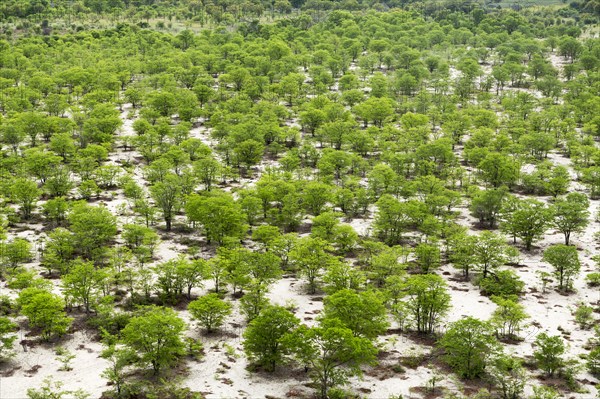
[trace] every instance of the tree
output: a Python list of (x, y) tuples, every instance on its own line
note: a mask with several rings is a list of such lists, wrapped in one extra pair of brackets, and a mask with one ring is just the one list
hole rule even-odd
[(425, 274), (430, 273), (434, 271), (440, 266), (441, 260), (441, 255), (439, 247), (435, 244), (421, 243), (416, 246), (414, 253), (415, 253), (416, 261), (419, 267), (421, 273)]
[(506, 243), (504, 237), (495, 234), (489, 231), (484, 231), (479, 235), (475, 241), (474, 250), (474, 264), (481, 273), (481, 278), (483, 279), (487, 278), (488, 274), (492, 274), (502, 265), (508, 261), (508, 255), (510, 252), (510, 248)]
[(379, 335), (385, 332), (389, 324), (387, 317), (387, 313), (382, 296), (374, 291), (366, 291), (358, 293), (350, 289), (343, 289), (325, 298), (324, 303), (323, 317), (333, 319), (338, 319), (343, 325), (351, 330), (355, 336), (365, 337), (373, 340)]
[(526, 199), (522, 200), (516, 199), (510, 199), (503, 207), (501, 229), (513, 236), (514, 240), (518, 237), (523, 240), (528, 251), (531, 249), (533, 241), (542, 237), (548, 227), (552, 217), (552, 210), (546, 206), (541, 202), (534, 199)]
[(283, 307), (279, 306), (268, 306), (260, 312), (258, 316), (251, 321), (244, 333), (244, 350), (249, 359), (262, 367), (268, 371), (273, 371), (278, 363), (279, 365), (290, 353), (289, 343), (282, 339), (297, 328), (299, 324), (299, 319), (293, 315), (290, 311)]
[(207, 260), (201, 259), (195, 259), (191, 261), (184, 259), (177, 262), (177, 274), (181, 280), (181, 284), (185, 287), (187, 292), (186, 294), (188, 299), (191, 299), (191, 292), (193, 288), (202, 287), (203, 285), (202, 281), (207, 278), (209, 269)]
[(580, 263), (576, 247), (562, 244), (555, 244), (546, 249), (543, 254), (543, 260), (551, 264), (554, 269), (553, 275), (558, 279), (559, 285), (559, 289), (569, 291), (572, 287), (572, 279), (577, 276), (580, 270)]
[(41, 192), (38, 188), (36, 183), (26, 178), (19, 178), (11, 185), (11, 194), (14, 200), (20, 205), (24, 220), (25, 219), (29, 219), (36, 203), (41, 193)]
[(151, 228), (146, 226), (135, 224), (124, 224), (122, 231), (121, 236), (128, 248), (131, 249), (134, 254), (147, 254), (152, 257), (155, 248), (159, 242), (159, 235)]
[(560, 41), (558, 46), (559, 48), (559, 53), (566, 58), (570, 58), (572, 64), (582, 51), (583, 47), (579, 40), (575, 38), (568, 36), (564, 36)]
[(266, 295), (267, 287), (263, 284), (253, 282), (249, 285), (248, 290), (240, 300), (240, 307), (241, 311), (246, 317), (248, 323), (252, 322), (269, 304), (269, 300)]
[(487, 322), (472, 317), (468, 317), (450, 324), (448, 329), (439, 342), (439, 344), (445, 351), (445, 360), (453, 369), (457, 373), (462, 377), (472, 379), (480, 377), (484, 372), (489, 356), (495, 352), (498, 344), (494, 336), (494, 332), (492, 326)]
[(191, 221), (199, 223), (204, 229), (207, 238), (209, 242), (223, 243), (226, 237), (230, 237), (238, 239), (242, 239), (246, 234), (248, 226), (245, 222), (247, 217), (242, 211), (240, 204), (234, 200), (229, 193), (213, 191), (204, 195), (191, 195), (187, 200), (185, 208), (186, 214)]
[(523, 325), (523, 321), (529, 317), (525, 311), (525, 307), (512, 299), (493, 296), (492, 300), (497, 306), (496, 310), (493, 313), (490, 322), (495, 329), (498, 336), (503, 338), (514, 339), (518, 339), (518, 335)]
[(587, 359), (587, 367), (591, 374), (597, 377), (600, 376), (600, 346), (598, 346), (593, 349), (590, 352)]
[(499, 388), (503, 399), (517, 399), (521, 398), (525, 388), (528, 376), (519, 359), (513, 356), (501, 354), (501, 355), (494, 357), (489, 363), (487, 371), (495, 385)]
[(508, 190), (504, 187), (491, 189), (481, 190), (473, 195), (470, 208), (473, 215), (479, 219), (480, 223), (488, 223), (489, 228), (494, 228), (499, 214), (501, 210), (503, 201), (506, 196)]
[(60, 336), (64, 335), (72, 322), (72, 318), (67, 317), (64, 310), (65, 306), (64, 300), (59, 296), (40, 288), (30, 287), (20, 292), (17, 302), (21, 308), (21, 313), (28, 318), (30, 327), (41, 329), (41, 335), (44, 340), (48, 340), (54, 336)]
[(408, 314), (419, 333), (432, 333), (450, 308), (450, 304), (451, 298), (446, 289), (446, 284), (442, 277), (432, 274), (416, 275), (407, 278), (404, 287), (404, 300)]
[(90, 395), (81, 389), (74, 391), (63, 390), (62, 388), (64, 384), (62, 381), (53, 381), (51, 377), (44, 378), (43, 384), (40, 389), (32, 388), (27, 389), (27, 395), (28, 399), (65, 399), (69, 398), (78, 399), (87, 399)]
[(173, 174), (167, 174), (163, 180), (158, 182), (150, 187), (150, 192), (157, 206), (161, 211), (166, 224), (166, 230), (170, 231), (174, 215), (179, 209), (181, 202), (181, 194), (182, 196), (181, 187), (182, 185), (179, 177)]
[(332, 294), (341, 290), (346, 289), (359, 290), (364, 286), (366, 279), (364, 273), (359, 269), (347, 263), (347, 262), (340, 261), (338, 262), (334, 262), (329, 265), (327, 271), (323, 277), (323, 281), (326, 283), (325, 292), (328, 294)]
[(128, 396), (126, 381), (127, 372), (126, 368), (135, 363), (136, 355), (131, 349), (118, 347), (116, 342), (112, 342), (112, 337), (106, 348), (101, 352), (100, 357), (101, 357), (109, 362), (109, 367), (103, 370), (101, 374), (102, 377), (107, 379), (112, 386), (117, 399)]
[(548, 375), (551, 376), (565, 365), (562, 356), (566, 351), (563, 339), (559, 336), (550, 336), (545, 332), (538, 335), (534, 343), (535, 349), (533, 355), (539, 368)]
[(188, 310), (194, 319), (198, 321), (200, 325), (206, 329), (209, 334), (221, 326), (227, 316), (231, 314), (232, 310), (232, 306), (227, 301), (221, 300), (216, 293), (211, 293), (192, 301), (188, 306)]
[(448, 250), (449, 252), (448, 257), (454, 267), (461, 270), (465, 279), (468, 280), (473, 266), (476, 262), (475, 255), (475, 245), (477, 240), (476, 236), (467, 234), (466, 232), (460, 232), (448, 238)]
[(320, 214), (327, 203), (329, 201), (332, 199), (332, 188), (327, 184), (315, 181), (307, 183), (305, 188), (303, 197), (305, 206), (308, 212), (316, 216)]
[(565, 245), (569, 245), (571, 234), (575, 232), (582, 232), (589, 223), (589, 213), (588, 209), (589, 205), (589, 200), (585, 194), (573, 192), (566, 195), (566, 197), (557, 199), (554, 205), (554, 214), (553, 225), (565, 236)]
[(346, 384), (350, 376), (361, 374), (360, 365), (374, 363), (377, 350), (370, 339), (356, 336), (338, 320), (323, 319), (316, 327), (307, 327), (303, 324), (293, 333), (286, 336), (285, 341), (292, 349), (294, 357), (309, 370), (313, 380), (318, 386), (318, 394), (320, 398), (327, 398), (329, 389), (338, 385)]
[(185, 324), (177, 315), (175, 311), (169, 308), (152, 306), (142, 308), (137, 316), (132, 318), (121, 332), (123, 343), (128, 347), (137, 352), (138, 356), (138, 363), (144, 366), (150, 364), (155, 375), (159, 374), (162, 369), (175, 363), (179, 357), (184, 354), (184, 345), (181, 336), (185, 328)]
[(84, 306), (87, 315), (90, 313), (91, 308), (95, 306), (100, 299), (107, 275), (104, 270), (97, 270), (91, 262), (75, 261), (72, 267), (70, 267), (69, 272), (62, 277), (62, 284), (66, 297)]
[(377, 210), (374, 222), (375, 233), (378, 237), (389, 245), (397, 244), (401, 238), (403, 233), (411, 222), (408, 214), (407, 203), (399, 201), (389, 194), (383, 194), (376, 204)]
[(246, 165), (246, 169), (250, 169), (250, 167), (260, 162), (262, 158), (264, 151), (264, 144), (253, 139), (249, 139), (242, 142), (236, 145), (234, 149), (234, 153), (239, 163)]
[(69, 209), (69, 204), (64, 197), (57, 197), (49, 200), (42, 206), (44, 216), (56, 226), (58, 225), (62, 225), (66, 219), (67, 213)]
[(68, 218), (73, 236), (75, 247), (79, 249), (84, 257), (89, 259), (106, 245), (117, 233), (116, 218), (107, 208), (101, 206), (97, 207), (83, 203), (73, 206)]
[(200, 181), (204, 184), (205, 190), (210, 191), (212, 187), (212, 184), (216, 181), (218, 174), (222, 169), (220, 163), (215, 159), (209, 156), (210, 157), (204, 157), (198, 160), (194, 164), (194, 172)]
[(318, 285), (318, 281), (324, 270), (335, 258), (325, 251), (332, 250), (331, 246), (325, 241), (319, 238), (306, 237), (299, 240), (292, 250), (289, 253), (289, 260), (299, 271), (299, 273), (307, 279), (309, 286), (309, 293), (314, 294)]
[(519, 174), (518, 164), (514, 159), (502, 154), (493, 152), (489, 154), (478, 164), (478, 168), (480, 169), (483, 179), (495, 188), (498, 188), (503, 185), (510, 186), (516, 182)]
[(15, 333), (17, 329), (17, 325), (10, 320), (6, 317), (0, 317), (0, 362), (4, 360), (13, 356), (14, 354), (12, 351), (13, 345), (18, 336)]
[(0, 242), (0, 261), (3, 267), (5, 265), (15, 270), (21, 264), (31, 260), (31, 243), (27, 239), (21, 238), (14, 238), (11, 242)]

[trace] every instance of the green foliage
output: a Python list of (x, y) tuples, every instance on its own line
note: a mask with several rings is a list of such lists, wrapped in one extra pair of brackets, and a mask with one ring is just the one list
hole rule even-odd
[(555, 244), (546, 249), (543, 254), (543, 260), (551, 264), (554, 270), (553, 273), (557, 279), (559, 284), (559, 290), (571, 291), (572, 285), (572, 279), (578, 275), (580, 268), (580, 263), (576, 247), (559, 244)]
[(48, 340), (56, 336), (60, 337), (66, 333), (73, 319), (67, 316), (64, 310), (65, 306), (64, 300), (59, 296), (51, 293), (41, 288), (33, 287), (24, 289), (20, 293), (17, 302), (21, 309), (21, 313), (28, 318), (30, 327), (39, 329), (43, 340)]
[(222, 245), (227, 237), (242, 239), (246, 234), (248, 226), (245, 223), (246, 217), (243, 213), (239, 204), (228, 194), (221, 192), (204, 196), (194, 195), (188, 198), (185, 206), (187, 215), (190, 220), (194, 222), (198, 222), (203, 228), (209, 242), (215, 242)]
[(104, 245), (108, 245), (109, 241), (117, 234), (116, 218), (107, 208), (91, 206), (83, 203), (79, 203), (74, 205), (68, 217), (69, 222), (75, 244), (75, 248), (77, 248), (85, 258), (92, 259), (100, 255)]
[(290, 352), (289, 342), (284, 339), (285, 335), (291, 333), (299, 324), (299, 319), (286, 309), (280, 306), (268, 306), (260, 312), (258, 316), (251, 321), (244, 333), (244, 350), (249, 359), (269, 371), (273, 371), (277, 365), (284, 361)]
[(520, 295), (523, 291), (525, 284), (513, 270), (501, 270), (492, 275), (478, 281), (479, 286), (483, 294), (491, 296), (495, 295), (496, 296), (505, 298), (516, 297)]
[(577, 304), (577, 307), (574, 312), (575, 322), (583, 329), (588, 329), (592, 327), (595, 323), (595, 319), (593, 315), (595, 310), (590, 306), (588, 306), (581, 302)]
[(130, 320), (121, 333), (123, 343), (138, 354), (137, 363), (144, 367), (150, 364), (155, 375), (159, 374), (163, 369), (172, 365), (184, 354), (184, 346), (181, 335), (185, 327), (184, 323), (172, 309), (161, 307), (148, 307), (140, 309), (139, 314)]
[(521, 200), (512, 198), (504, 204), (502, 212), (502, 222), (500, 226), (502, 230), (509, 234), (516, 240), (517, 237), (522, 239), (528, 251), (530, 250), (533, 242), (542, 237), (551, 222), (553, 214), (552, 209), (545, 206), (542, 202), (532, 199), (527, 199)]
[(309, 291), (313, 295), (316, 291), (319, 280), (326, 268), (335, 261), (334, 257), (325, 251), (332, 249), (327, 242), (319, 238), (306, 237), (299, 240), (289, 253), (289, 260), (298, 270), (301, 275), (308, 281)]
[(318, 325), (310, 328), (302, 325), (291, 334), (287, 335), (285, 339), (286, 344), (292, 349), (293, 355), (300, 363), (309, 367), (311, 377), (318, 387), (318, 396), (325, 399), (330, 388), (347, 383), (350, 376), (361, 375), (361, 365), (374, 363), (377, 351), (370, 339), (356, 336), (338, 320), (325, 319)]
[(82, 390), (71, 391), (62, 389), (64, 383), (61, 381), (54, 381), (51, 377), (47, 377), (44, 381), (40, 389), (34, 388), (29, 388), (27, 391), (27, 395), (28, 399), (65, 399), (69, 398), (80, 399), (84, 399), (89, 398), (89, 394)]
[(106, 270), (97, 270), (91, 262), (75, 261), (70, 268), (69, 272), (62, 277), (62, 283), (65, 296), (70, 303), (80, 304), (84, 307), (87, 314), (89, 314), (91, 310), (95, 308), (102, 294), (106, 281), (109, 277)]
[(231, 314), (232, 310), (231, 304), (219, 298), (218, 294), (210, 293), (193, 301), (188, 305), (188, 310), (194, 319), (198, 321), (198, 323), (210, 333), (223, 324), (226, 317)]
[(17, 325), (6, 317), (0, 316), (0, 361), (6, 360), (14, 355), (14, 352), (12, 351), (14, 343), (17, 338), (16, 331)]
[(458, 374), (462, 377), (469, 379), (478, 378), (484, 373), (489, 357), (493, 354), (497, 347), (497, 343), (492, 326), (488, 323), (471, 317), (467, 317), (459, 321), (450, 324), (449, 328), (440, 340), (439, 345), (445, 350), (445, 360), (453, 369)]
[(502, 354), (491, 359), (488, 364), (487, 372), (491, 377), (492, 380), (499, 389), (503, 399), (513, 399), (521, 397), (525, 389), (527, 379), (527, 375), (523, 366), (522, 365), (520, 360), (509, 355)]
[(447, 314), (451, 306), (451, 299), (450, 295), (447, 291), (445, 282), (439, 275), (428, 274), (424, 275), (415, 275), (407, 278), (404, 287), (406, 310), (411, 322), (419, 333), (433, 333), (436, 328), (440, 323), (442, 318)]
[(389, 324), (387, 320), (387, 311), (384, 305), (382, 295), (374, 291), (357, 292), (350, 289), (343, 289), (330, 295), (325, 298), (323, 316), (324, 318), (337, 319), (357, 336), (373, 339), (385, 332)]
[(553, 225), (565, 236), (565, 245), (569, 245), (571, 234), (575, 232), (581, 232), (589, 224), (589, 216), (590, 214), (588, 210), (589, 204), (589, 200), (585, 194), (577, 193), (569, 193), (563, 198), (558, 198), (554, 205), (554, 214)]
[(499, 297), (492, 297), (492, 299), (497, 306), (497, 308), (493, 313), (490, 322), (495, 329), (498, 336), (503, 338), (518, 339), (520, 331), (523, 326), (523, 322), (529, 317), (525, 311), (525, 307), (511, 299)]
[(564, 367), (565, 363), (564, 359), (562, 357), (566, 350), (563, 340), (560, 336), (550, 336), (545, 333), (541, 333), (536, 338), (534, 345), (535, 346), (534, 355), (538, 367), (548, 375), (551, 376), (557, 371)]

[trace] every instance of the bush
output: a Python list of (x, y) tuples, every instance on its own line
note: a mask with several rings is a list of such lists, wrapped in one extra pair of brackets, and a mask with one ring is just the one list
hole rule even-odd
[(588, 306), (583, 303), (579, 303), (576, 310), (574, 312), (575, 320), (581, 329), (587, 329), (591, 328), (594, 324), (593, 309), (591, 306)]
[(586, 275), (585, 279), (588, 286), (592, 287), (596, 287), (600, 286), (600, 273), (596, 272), (597, 273), (590, 273)]

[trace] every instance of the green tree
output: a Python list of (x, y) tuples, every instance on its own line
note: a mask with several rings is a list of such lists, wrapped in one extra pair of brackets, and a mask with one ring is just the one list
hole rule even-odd
[(130, 319), (121, 332), (123, 343), (138, 354), (138, 363), (143, 366), (150, 365), (155, 375), (159, 374), (161, 370), (174, 364), (184, 353), (184, 346), (181, 335), (185, 328), (185, 323), (179, 318), (173, 309), (153, 306), (141, 309), (138, 315)]
[(521, 398), (525, 388), (528, 377), (526, 372), (519, 359), (515, 358), (514, 356), (501, 354), (495, 357), (490, 360), (487, 368), (487, 372), (496, 386), (500, 391), (502, 399), (517, 399)]
[(488, 274), (493, 274), (499, 267), (507, 262), (511, 247), (506, 244), (505, 238), (489, 231), (484, 231), (476, 238), (474, 245), (474, 265), (481, 273), (481, 278), (484, 279), (488, 277)]
[(498, 344), (494, 335), (494, 331), (491, 325), (487, 322), (472, 317), (468, 317), (451, 324), (446, 332), (440, 340), (439, 344), (445, 351), (445, 360), (453, 369), (458, 374), (462, 377), (469, 379), (477, 378), (483, 375), (487, 364), (488, 359), (496, 350)]
[(26, 178), (18, 178), (12, 185), (10, 189), (13, 200), (20, 205), (22, 214), (24, 219), (29, 219), (41, 192), (38, 188), (36, 183)]
[(301, 275), (305, 277), (308, 282), (309, 288), (309, 293), (314, 294), (317, 288), (319, 279), (328, 265), (332, 263), (335, 258), (325, 251), (332, 250), (331, 246), (325, 241), (318, 238), (306, 237), (299, 240), (292, 250), (289, 253), (289, 260), (298, 270)]
[(305, 206), (308, 212), (316, 216), (320, 214), (325, 206), (332, 198), (332, 188), (327, 184), (315, 181), (307, 183), (304, 189), (304, 194), (303, 198)]
[(169, 174), (162, 180), (150, 187), (150, 192), (157, 206), (161, 211), (166, 224), (166, 230), (171, 231), (172, 221), (175, 214), (181, 206), (182, 186), (180, 179), (177, 175)]
[(91, 309), (95, 307), (100, 299), (105, 282), (108, 276), (104, 270), (99, 270), (94, 267), (93, 262), (75, 261), (73, 265), (70, 267), (69, 272), (62, 277), (62, 284), (66, 298), (78, 304), (83, 305), (87, 314), (89, 314)]
[(338, 320), (323, 319), (316, 327), (308, 327), (301, 325), (294, 333), (287, 336), (284, 341), (293, 349), (294, 357), (302, 364), (310, 370), (311, 377), (318, 387), (318, 396), (323, 399), (328, 397), (328, 392), (330, 388), (347, 383), (350, 376), (361, 375), (361, 365), (374, 363), (377, 350), (370, 339), (362, 337), (356, 337), (350, 329), (346, 327)]
[(490, 322), (495, 329), (498, 336), (503, 338), (514, 339), (518, 339), (519, 333), (523, 326), (523, 322), (529, 317), (525, 310), (524, 306), (510, 298), (492, 297), (492, 301), (498, 306), (491, 316)]
[(28, 318), (30, 327), (40, 329), (42, 338), (47, 341), (54, 336), (60, 336), (64, 335), (71, 324), (72, 318), (67, 317), (64, 310), (65, 306), (64, 300), (59, 296), (40, 288), (31, 287), (25, 289), (20, 292), (17, 302), (21, 308), (21, 313)]
[(419, 243), (416, 247), (414, 251), (415, 257), (421, 273), (425, 274), (430, 273), (434, 271), (440, 266), (441, 262), (441, 253), (439, 247), (435, 244), (423, 243)]
[(451, 305), (451, 298), (446, 288), (446, 284), (442, 277), (432, 274), (416, 275), (408, 277), (404, 285), (404, 300), (409, 317), (414, 324), (419, 333), (432, 333), (450, 309)]
[(100, 357), (108, 361), (109, 367), (103, 370), (101, 376), (109, 381), (113, 387), (113, 389), (117, 399), (127, 396), (128, 391), (127, 378), (127, 367), (135, 363), (136, 354), (131, 349), (118, 347), (116, 342), (109, 342), (106, 348), (101, 352)]
[(264, 144), (253, 139), (249, 139), (242, 142), (236, 145), (234, 149), (234, 154), (238, 162), (246, 166), (247, 171), (254, 165), (258, 164), (262, 158), (264, 151)]
[(550, 336), (545, 332), (538, 335), (534, 343), (535, 349), (533, 355), (536, 361), (538, 367), (548, 375), (551, 376), (557, 371), (561, 369), (564, 365), (564, 360), (562, 357), (566, 350), (563, 339), (559, 336)]
[(562, 244), (555, 244), (546, 249), (543, 254), (543, 260), (551, 264), (554, 270), (553, 273), (558, 280), (559, 284), (559, 289), (569, 291), (572, 287), (572, 280), (579, 274), (580, 268), (580, 263), (578, 255), (577, 248), (573, 246), (569, 246)]
[(82, 254), (86, 258), (91, 258), (117, 234), (116, 218), (108, 209), (102, 206), (91, 206), (84, 203), (74, 205), (68, 217), (70, 229), (73, 233), (73, 239), (76, 247)]
[(215, 293), (211, 293), (192, 301), (188, 306), (188, 310), (194, 319), (198, 321), (198, 323), (210, 333), (223, 324), (226, 317), (231, 314), (232, 310), (231, 304), (219, 298), (219, 296)]
[(481, 173), (483, 180), (489, 183), (495, 188), (505, 185), (509, 186), (509, 187), (515, 183), (519, 175), (518, 163), (513, 159), (508, 156), (498, 153), (490, 153), (477, 165)]
[(350, 289), (343, 289), (325, 298), (324, 305), (323, 317), (333, 319), (338, 319), (346, 327), (353, 331), (354, 335), (373, 339), (385, 332), (389, 324), (387, 317), (387, 313), (382, 296), (378, 293), (374, 291), (366, 291), (358, 293)]
[(551, 209), (538, 200), (532, 199), (526, 199), (522, 200), (516, 199), (510, 199), (503, 207), (501, 229), (506, 232), (512, 235), (515, 240), (518, 236), (525, 242), (526, 250), (530, 250), (533, 242), (542, 237), (548, 228), (553, 216)]
[(202, 195), (192, 195), (187, 199), (185, 208), (186, 214), (191, 221), (199, 223), (204, 229), (206, 235), (209, 242), (223, 243), (226, 237), (230, 237), (238, 239), (242, 239), (246, 234), (248, 227), (246, 223), (246, 216), (242, 211), (241, 207), (229, 193), (212, 191), (210, 194)]
[(495, 189), (479, 190), (473, 196), (471, 200), (471, 206), (470, 208), (473, 215), (479, 219), (480, 223), (487, 223), (490, 228), (494, 228), (504, 200), (508, 190), (504, 187)]
[(0, 241), (0, 261), (3, 266), (10, 267), (14, 272), (20, 264), (30, 261), (32, 256), (31, 249), (31, 243), (27, 239), (21, 238), (16, 238), (6, 243)]
[(402, 233), (406, 230), (410, 223), (409, 211), (407, 203), (399, 201), (390, 195), (385, 194), (376, 202), (377, 212), (373, 223), (376, 235), (389, 245), (396, 244), (402, 238)]
[(273, 371), (278, 363), (279, 365), (290, 353), (290, 348), (287, 343), (283, 338), (288, 334), (292, 333), (299, 325), (299, 319), (292, 313), (284, 307), (278, 306), (268, 306), (260, 312), (258, 316), (251, 321), (244, 333), (244, 350), (250, 361), (254, 362), (268, 371)]
[(588, 210), (589, 204), (589, 200), (585, 194), (573, 192), (568, 194), (563, 198), (557, 199), (554, 205), (554, 217), (552, 223), (556, 229), (563, 233), (565, 240), (565, 245), (569, 245), (571, 234), (575, 232), (582, 232), (589, 223), (589, 216), (590, 214)]

